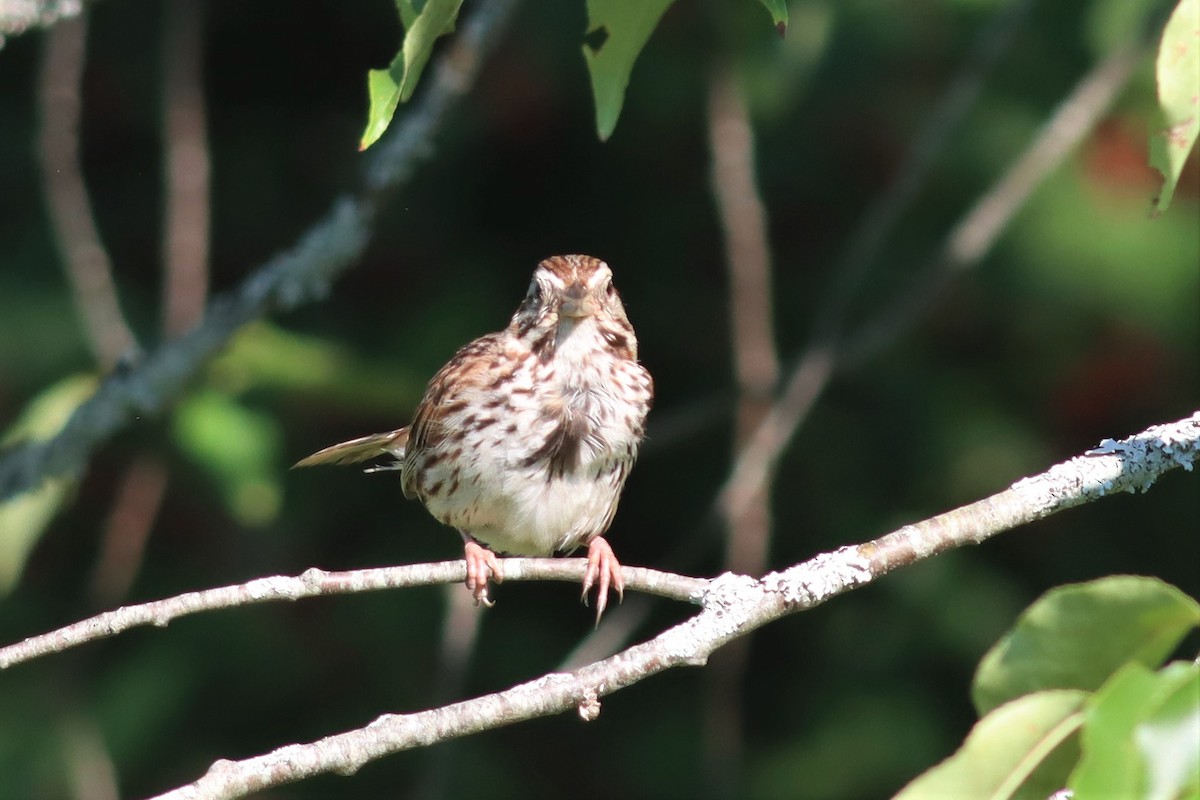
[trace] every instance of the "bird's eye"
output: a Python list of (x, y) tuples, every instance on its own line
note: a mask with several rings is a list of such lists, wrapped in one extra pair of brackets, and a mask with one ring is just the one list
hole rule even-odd
[(615, 287), (612, 281), (610, 279), (606, 285), (605, 289), (605, 293), (607, 297), (612, 298), (615, 294)]

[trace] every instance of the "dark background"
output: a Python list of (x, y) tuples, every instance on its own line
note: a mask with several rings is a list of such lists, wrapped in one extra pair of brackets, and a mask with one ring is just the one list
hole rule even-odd
[[(334, 441), (405, 424), (426, 380), (461, 343), (506, 324), (538, 259), (564, 251), (596, 254), (611, 263), (658, 390), (648, 441), (609, 537), (623, 562), (708, 576), (722, 571), (720, 539), (703, 522), (730, 463), (732, 384), (726, 263), (710, 185), (704, 104), (715, 61), (727, 57), (742, 70), (756, 127), (758, 176), (770, 218), (777, 342), (785, 364), (802, 348), (860, 215), (891, 177), (1002, 2), (791, 2), (792, 30), (780, 41), (759, 3), (679, 0), (639, 58), (616, 135), (599, 144), (580, 42), (586, 20), (583, 0), (526, 2), (469, 97), (438, 136), (435, 154), (384, 211), (365, 257), (336, 284), (328, 300), (253, 327), (191, 384), (174, 412), (129, 427), (96, 453), (88, 472), (26, 559), (3, 548), (12, 580), (0, 602), (0, 642), (13, 642), (114, 606), (270, 575), (456, 558), (459, 538), (402, 497), (392, 478), (341, 470), (287, 472), (294, 460)], [(1195, 158), (1167, 215), (1147, 215), (1158, 181), (1144, 163), (1154, 95), (1151, 56), (1103, 123), (1035, 193), (981, 264), (960, 276), (880, 354), (833, 382), (783, 458), (773, 497), (773, 569), (991, 494), (1098, 443), (1188, 415), (1198, 407), (1200, 236)], [(408, 711), (504, 688), (552, 670), (592, 629), (573, 585), (505, 584), (486, 618), (463, 686), (450, 698), (437, 696), (444, 592), (431, 588), (268, 605), (201, 615), (34, 661), (0, 674), (0, 796), (60, 798), (94, 758), (112, 763), (123, 796), (144, 796), (196, 778), (214, 759), (244, 757), (364, 724), (380, 713)], [(953, 750), (974, 721), (968, 690), (974, 664), (1022, 609), (1049, 586), (1116, 573), (1147, 573), (1200, 593), (1196, 477), (1176, 470), (1145, 496), (1117, 496), (924, 563), (755, 634), (740, 702), (747, 733), (738, 797), (883, 797)], [(387, 64), (401, 35), (390, 2), (204, 2), (204, 77), (213, 168), (211, 289), (227, 291), (296, 238), (359, 180), (366, 70)], [(279, 798), (410, 796), (444, 757), (446, 796), (694, 797), (711, 787), (702, 742), (706, 671), (674, 670), (609, 697), (592, 725), (565, 714), (382, 760), (352, 777), (327, 777), (270, 792)], [(996, 181), (1061, 100), (1120, 36), (1122, 8), (1169, 8), (1168, 3), (1035, 2), (970, 113), (936, 159), (927, 184), (894, 231), (850, 314), (861, 320), (908, 284), (973, 202)], [(123, 309), (147, 350), (160, 341), (163, 3), (109, 0), (92, 6), (84, 87), (83, 166), (100, 231), (112, 257)], [(49, 222), (36, 154), (36, 74), (45, 33), (10, 38), (0, 53), (0, 428), (57, 379), (96, 369), (74, 310)], [(102, 601), (89, 589), (118, 487), (144, 458), (165, 470), (167, 487), (128, 591)], [(639, 641), (691, 612), (658, 599)], [(696, 535), (700, 560), (678, 560)]]

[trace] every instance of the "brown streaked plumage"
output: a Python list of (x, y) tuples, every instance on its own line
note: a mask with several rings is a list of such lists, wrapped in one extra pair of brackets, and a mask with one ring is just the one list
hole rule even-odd
[(536, 556), (568, 553), (583, 545), (588, 548), (583, 597), (597, 584), (597, 622), (605, 608), (610, 585), (621, 595), (624, 584), (617, 559), (603, 536), (613, 519), (623, 485), (636, 458), (653, 395), (652, 377), (637, 360), (637, 339), (604, 262), (588, 255), (549, 257), (537, 266), (528, 292), (506, 329), (469, 342), (431, 379), (410, 426), (333, 445), (298, 462), (296, 466), (356, 463), (389, 455), (394, 460), (371, 470), (399, 470), (404, 496), (421, 500), (436, 519), (459, 530), (464, 540), (468, 587), (479, 603), (490, 604), (487, 582), (504, 578), (496, 553)]

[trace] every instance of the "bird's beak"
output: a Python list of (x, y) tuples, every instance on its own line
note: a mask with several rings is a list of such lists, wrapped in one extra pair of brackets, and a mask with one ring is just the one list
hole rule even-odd
[(575, 319), (583, 318), (593, 315), (597, 310), (596, 300), (581, 282), (576, 281), (569, 286), (564, 294), (560, 310), (560, 316)]

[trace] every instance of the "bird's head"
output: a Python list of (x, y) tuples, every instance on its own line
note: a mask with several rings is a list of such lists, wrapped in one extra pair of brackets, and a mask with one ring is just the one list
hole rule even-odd
[(593, 322), (606, 343), (621, 350), (623, 355), (636, 359), (636, 342), (623, 305), (613, 283), (612, 271), (604, 261), (587, 255), (565, 255), (546, 258), (536, 268), (527, 294), (512, 320), (511, 327), (518, 336), (529, 339), (534, 350), (557, 347), (578, 328)]

